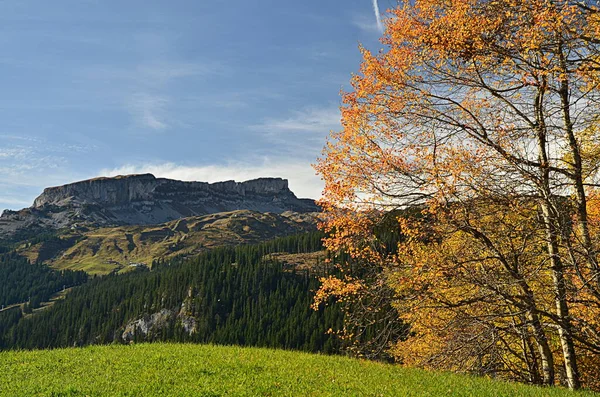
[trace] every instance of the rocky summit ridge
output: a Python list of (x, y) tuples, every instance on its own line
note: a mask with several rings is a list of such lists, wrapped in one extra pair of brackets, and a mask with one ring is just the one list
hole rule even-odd
[(5, 236), (11, 235), (23, 230), (56, 229), (89, 226), (153, 225), (192, 216), (239, 210), (249, 210), (261, 212), (282, 213), (288, 211), (303, 213), (320, 211), (312, 199), (298, 199), (289, 188), (287, 180), (279, 178), (262, 178), (241, 182), (229, 181), (213, 183), (201, 182), (188, 182), (163, 178), (157, 178), (151, 174), (141, 174), (112, 177), (101, 177), (45, 189), (41, 195), (35, 199), (33, 206), (19, 211), (6, 210), (0, 217), (0, 233)]

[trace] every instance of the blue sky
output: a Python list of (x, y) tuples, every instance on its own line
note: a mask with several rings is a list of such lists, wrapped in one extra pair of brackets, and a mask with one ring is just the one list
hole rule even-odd
[[(349, 87), (350, 74), (359, 70), (358, 42), (370, 48), (379, 49), (379, 31), (372, 0), (309, 0), (299, 1), (245, 0), (113, 1), (106, 0), (0, 1), (0, 209), (28, 207), (43, 188), (97, 176), (148, 172), (177, 179), (213, 181), (229, 179), (244, 180), (260, 176), (278, 176), (290, 179), (290, 187), (300, 196), (317, 197), (322, 186), (310, 165), (320, 153), (329, 130), (339, 128), (339, 91)], [(392, 6), (393, 0), (378, 0), (381, 11)]]

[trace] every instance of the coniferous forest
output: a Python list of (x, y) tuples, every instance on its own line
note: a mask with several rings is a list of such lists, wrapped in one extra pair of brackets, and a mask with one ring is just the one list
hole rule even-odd
[(48, 301), (53, 294), (66, 288), (82, 284), (87, 281), (87, 273), (80, 271), (72, 271), (68, 270), (56, 271), (40, 263), (30, 264), (28, 260), (12, 251), (0, 255), (0, 306), (4, 307), (12, 304), (28, 302), (30, 307), (34, 308), (38, 306), (40, 302)]
[[(154, 264), (152, 270), (138, 269), (127, 274), (93, 278), (85, 284), (72, 290), (65, 299), (57, 302), (53, 307), (28, 316), (23, 316), (20, 310), (10, 310), (0, 313), (1, 348), (5, 349), (18, 348), (44, 348), (144, 341), (177, 341), (275, 347), (317, 352), (336, 353), (340, 350), (339, 342), (326, 330), (339, 328), (343, 320), (342, 312), (336, 306), (328, 306), (316, 311), (311, 308), (314, 292), (318, 287), (317, 275), (306, 269), (300, 270), (284, 268), (284, 264), (265, 256), (274, 252), (302, 253), (320, 250), (322, 235), (317, 232), (303, 235), (287, 237), (256, 245), (218, 248), (192, 259), (177, 259), (167, 263), (159, 261)], [(148, 331), (134, 325), (136, 320), (153, 318), (162, 319)]]

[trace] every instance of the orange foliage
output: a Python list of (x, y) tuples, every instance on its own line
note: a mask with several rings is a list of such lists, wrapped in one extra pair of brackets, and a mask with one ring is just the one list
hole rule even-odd
[[(593, 2), (534, 0), (416, 0), (392, 10), (382, 42), (385, 48), (376, 54), (361, 47), (363, 58), (359, 73), (352, 77), (352, 91), (343, 94), (342, 131), (333, 132), (316, 167), (326, 184), (322, 203), (326, 218), (322, 228), (331, 234), (326, 243), (332, 251), (346, 250), (352, 257), (382, 267), (382, 275), (401, 297), (396, 305), (413, 327), (415, 337), (394, 347), (394, 352), (406, 363), (450, 369), (466, 369), (537, 383), (554, 383), (562, 365), (567, 377), (557, 380), (573, 388), (580, 387), (577, 361), (586, 384), (595, 387), (592, 368), (600, 352), (600, 277), (597, 254), (600, 243), (598, 192), (594, 190), (600, 156), (595, 140), (597, 116), (600, 111), (599, 69), (600, 15)], [(421, 208), (425, 221), (398, 220), (406, 237), (394, 251), (386, 250), (374, 231), (389, 209)], [(357, 287), (357, 280), (351, 277), (349, 285), (343, 280), (326, 280), (318, 299)]]

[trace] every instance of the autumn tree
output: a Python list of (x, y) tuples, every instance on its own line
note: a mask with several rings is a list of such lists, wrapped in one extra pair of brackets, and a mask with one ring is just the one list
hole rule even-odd
[[(365, 261), (358, 255), (349, 255), (344, 251), (339, 251), (334, 256), (331, 252), (327, 261), (332, 262), (333, 268), (339, 268), (341, 272), (334, 272), (322, 280), (322, 286), (315, 295), (313, 308), (317, 310), (321, 306), (335, 301), (341, 308), (344, 315), (341, 329), (331, 330), (342, 341), (341, 348), (345, 353), (357, 357), (383, 361), (396, 361), (397, 357), (389, 349), (391, 343), (406, 340), (411, 330), (402, 319), (398, 310), (394, 303), (397, 295), (393, 287), (381, 277), (380, 261)], [(389, 212), (383, 217), (378, 228), (373, 230), (378, 239), (384, 243), (380, 246), (384, 251), (395, 246), (401, 236), (397, 224), (397, 213)]]
[[(598, 219), (597, 182), (600, 153), (597, 149), (599, 104), (600, 30), (598, 5), (593, 1), (515, 0), (419, 0), (401, 4), (390, 12), (382, 42), (385, 48), (375, 55), (363, 47), (360, 73), (352, 78), (352, 90), (343, 94), (342, 131), (332, 133), (317, 167), (326, 184), (323, 201), (326, 217), (324, 228), (332, 234), (326, 243), (332, 251), (344, 250), (354, 257), (381, 267), (380, 277), (397, 292), (396, 306), (412, 324), (418, 343), (400, 343), (392, 349), (406, 362), (438, 368), (456, 369), (470, 367), (534, 383), (555, 384), (557, 376), (573, 389), (592, 384), (589, 369), (600, 364), (600, 267), (598, 263)], [(384, 250), (375, 230), (387, 211), (400, 208), (420, 208), (422, 216), (418, 221), (399, 216), (398, 223), (406, 237), (393, 249)], [(326, 280), (323, 291), (345, 291), (344, 283), (360, 284), (349, 273), (344, 280)]]

